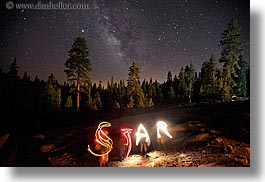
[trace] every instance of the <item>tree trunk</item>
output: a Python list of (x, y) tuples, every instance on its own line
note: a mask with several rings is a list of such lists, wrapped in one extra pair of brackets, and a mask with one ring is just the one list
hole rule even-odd
[(92, 108), (92, 103), (91, 92), (91, 88), (89, 85), (87, 91), (88, 92), (87, 95), (87, 99), (88, 97), (87, 102), (87, 108), (90, 109)]
[(189, 93), (188, 98), (188, 103), (191, 104), (191, 93)]

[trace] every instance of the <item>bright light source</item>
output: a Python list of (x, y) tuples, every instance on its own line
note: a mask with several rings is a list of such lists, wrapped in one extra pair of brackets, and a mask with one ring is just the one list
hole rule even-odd
[(158, 121), (157, 124), (157, 138), (161, 138), (160, 130), (162, 130), (169, 138), (173, 138), (172, 137), (168, 131), (167, 128), (167, 124), (163, 121)]
[[(146, 138), (145, 141), (146, 141), (148, 146), (151, 144), (151, 141), (147, 131), (141, 122), (140, 125), (138, 127), (138, 131), (136, 133), (136, 145), (137, 147), (139, 143), (142, 138), (144, 137)], [(144, 133), (141, 133), (141, 129), (143, 132)]]
[(123, 128), (120, 130), (124, 133), (122, 133), (123, 135), (126, 139), (126, 144), (123, 144), (129, 147), (128, 148), (126, 156), (127, 157), (129, 156), (132, 146), (132, 141), (131, 134), (133, 130), (134, 129), (128, 128)]
[(95, 153), (91, 150), (89, 145), (88, 144), (88, 148), (87, 150), (92, 154), (96, 156), (102, 156), (106, 155), (112, 150), (113, 142), (111, 138), (107, 136), (107, 134), (101, 129), (105, 127), (109, 127), (112, 125), (108, 122), (101, 122), (98, 126), (98, 127), (95, 133), (96, 142), (102, 146), (106, 148), (107, 148), (107, 152), (103, 153), (104, 154), (99, 154)]

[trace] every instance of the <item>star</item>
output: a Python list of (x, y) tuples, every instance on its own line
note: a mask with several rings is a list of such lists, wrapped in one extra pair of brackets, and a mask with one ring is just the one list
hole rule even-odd
[[(142, 71), (141, 79), (146, 79), (150, 77), (149, 73), (163, 83), (165, 79), (166, 69), (171, 68), (178, 72), (180, 67), (184, 67), (193, 59), (196, 66), (196, 70), (200, 70), (202, 63), (214, 52), (220, 52), (219, 42), (222, 33), (227, 25), (227, 21), (233, 17), (238, 21), (242, 29), (242, 40), (249, 42), (249, 4), (244, 1), (240, 2), (236, 1), (232, 3), (228, 0), (221, 1), (217, 0), (212, 1), (202, 0), (198, 1), (178, 0), (156, 1), (156, 3), (150, 1), (130, 0), (132, 1), (125, 0), (109, 1), (92, 1), (90, 10), (72, 11), (57, 11), (53, 10), (45, 11), (33, 11), (27, 10), (11, 11), (0, 20), (3, 25), (0, 36), (0, 53), (1, 67), (5, 67), (11, 57), (18, 57), (18, 65), (22, 70), (26, 70), (34, 76), (38, 75), (41, 79), (46, 80), (50, 73), (54, 73), (61, 84), (66, 80), (64, 71), (65, 67), (64, 64), (68, 57), (68, 52), (77, 36), (83, 36), (86, 40), (92, 67), (91, 78), (92, 81), (102, 80), (102, 82), (107, 82), (113, 76), (118, 80), (126, 80), (128, 68), (134, 58)], [(22, 60), (26, 60), (26, 57), (31, 64), (24, 65)], [(159, 65), (164, 61), (165, 67), (161, 70)], [(38, 63), (42, 63), (45, 69), (39, 68)], [(244, 57), (248, 60), (249, 55), (244, 53)], [(246, 46), (247, 52), (250, 49)], [(28, 51), (29, 54), (24, 53)]]

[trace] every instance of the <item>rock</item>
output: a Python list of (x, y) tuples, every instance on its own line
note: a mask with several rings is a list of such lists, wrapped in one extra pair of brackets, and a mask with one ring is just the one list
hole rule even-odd
[(32, 139), (42, 141), (46, 138), (44, 134), (38, 134), (40, 135), (36, 135), (32, 137)]
[(218, 142), (222, 142), (224, 140), (222, 138), (218, 137), (214, 139)]
[[(74, 156), (70, 154), (66, 153), (63, 153), (65, 154), (59, 156), (53, 157), (51, 158), (50, 156), (49, 161), (51, 162), (51, 166), (56, 167), (67, 167), (65, 166), (72, 167), (77, 165), (79, 164), (76, 161), (76, 157), (75, 159)], [(74, 162), (76, 162), (76, 163), (74, 165)]]
[(246, 150), (249, 155), (250, 153), (250, 147), (245, 147), (245, 151)]
[(170, 132), (174, 132), (185, 131), (186, 129), (184, 124), (180, 124), (176, 125), (172, 127), (168, 128), (169, 133)]
[[(250, 147), (244, 147), (238, 146), (240, 147), (234, 147), (233, 152), (233, 153), (236, 158), (243, 159), (245, 160), (245, 158), (248, 162), (250, 159)], [(245, 161), (244, 163), (246, 163)]]
[(40, 151), (43, 153), (46, 153), (51, 151), (54, 147), (54, 144), (45, 144), (47, 145), (43, 145), (40, 147)]
[(214, 130), (210, 130), (211, 133), (214, 134), (218, 134), (218, 135), (222, 132)]
[(203, 122), (197, 121), (189, 121), (187, 122), (173, 126), (173, 127), (168, 128), (168, 131), (171, 132), (192, 131), (203, 130), (202, 132), (206, 131), (205, 130), (204, 126), (205, 127), (206, 126)]
[(200, 130), (201, 132), (205, 132), (207, 130), (205, 128), (201, 128)]
[(211, 137), (210, 134), (206, 133), (202, 133), (192, 136), (190, 138), (189, 137), (187, 141), (192, 142), (198, 142), (205, 141), (205, 140), (210, 138)]
[(232, 145), (228, 145), (225, 147), (225, 151), (228, 153), (231, 153), (233, 150), (233, 146)]
[(4, 134), (4, 135), (0, 137), (0, 150), (2, 147), (10, 136), (10, 134)]
[(189, 121), (188, 123), (187, 121), (187, 126), (190, 128), (201, 128), (207, 126), (205, 124), (199, 121)]

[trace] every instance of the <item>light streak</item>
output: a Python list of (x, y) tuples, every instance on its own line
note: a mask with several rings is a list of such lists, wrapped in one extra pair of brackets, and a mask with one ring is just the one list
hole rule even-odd
[[(141, 139), (144, 137), (146, 138), (145, 141), (146, 141), (148, 146), (151, 144), (151, 141), (147, 131), (146, 130), (142, 123), (140, 123), (140, 125), (138, 127), (138, 131), (136, 133), (136, 146), (138, 146)], [(142, 130), (144, 133), (139, 132)]]
[(163, 121), (158, 121), (157, 124), (157, 138), (161, 138), (160, 130), (162, 130), (169, 138), (173, 138), (172, 137), (168, 131), (167, 128), (167, 124)]
[(120, 130), (124, 133), (122, 133), (123, 135), (126, 139), (126, 144), (123, 144), (129, 147), (128, 148), (126, 157), (128, 157), (130, 153), (132, 146), (132, 141), (130, 133), (131, 134), (133, 130), (134, 129), (128, 128), (123, 128)]
[(107, 122), (101, 122), (98, 126), (98, 127), (95, 133), (96, 142), (106, 148), (107, 148), (107, 152), (106, 152), (102, 154), (98, 154), (92, 151), (89, 145), (88, 144), (88, 148), (87, 150), (92, 154), (96, 156), (103, 156), (109, 154), (112, 149), (113, 143), (112, 139), (109, 136), (108, 138), (107, 134), (101, 129), (105, 127), (110, 127), (111, 125), (111, 123)]

